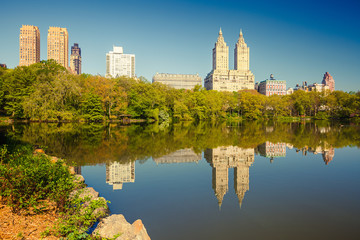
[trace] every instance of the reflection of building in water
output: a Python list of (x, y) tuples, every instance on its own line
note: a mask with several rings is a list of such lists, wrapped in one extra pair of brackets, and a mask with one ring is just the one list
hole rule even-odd
[(240, 206), (241, 207), (242, 202), (246, 192), (249, 190), (249, 168), (254, 161), (254, 149), (244, 149), (234, 146), (226, 146), (213, 149), (205, 149), (204, 156), (209, 163), (212, 167), (212, 186), (214, 190), (216, 196), (218, 200), (219, 207), (221, 207), (224, 195), (228, 192), (228, 168), (234, 168), (234, 186), (236, 194), (237, 194)]
[[(322, 154), (323, 159), (326, 165), (328, 165), (330, 161), (332, 161), (334, 157), (335, 153), (335, 149), (330, 145), (327, 143), (325, 143), (324, 146), (318, 146), (314, 149), (310, 147), (305, 147), (300, 150), (302, 150), (302, 154), (305, 155), (308, 153), (306, 152), (310, 152), (314, 154)], [(298, 153), (298, 150), (297, 151)]]
[(286, 147), (289, 149), (293, 149), (294, 146), (292, 144), (288, 143), (286, 143)]
[(264, 143), (258, 146), (258, 150), (260, 154), (260, 155), (265, 157), (270, 158), (270, 162), (274, 161), (273, 160), (273, 158), (281, 157), (285, 157), (286, 155), (286, 143), (272, 143), (267, 141), (267, 142)]
[(324, 150), (322, 154), (323, 158), (324, 161), (327, 166), (329, 162), (332, 161), (335, 153), (334, 152), (334, 148), (331, 147), (330, 149)]
[(81, 166), (76, 166), (74, 167), (74, 171), (76, 174), (80, 174), (81, 176)]
[(202, 159), (200, 154), (196, 154), (192, 149), (180, 149), (182, 150), (178, 150), (170, 154), (157, 158), (153, 158), (153, 159), (156, 164), (173, 163), (180, 163), (193, 162), (197, 162)]
[(123, 183), (132, 182), (136, 181), (135, 180), (135, 162), (124, 163), (115, 162), (108, 164), (106, 164), (106, 183), (113, 185), (113, 190), (123, 189), (122, 188)]

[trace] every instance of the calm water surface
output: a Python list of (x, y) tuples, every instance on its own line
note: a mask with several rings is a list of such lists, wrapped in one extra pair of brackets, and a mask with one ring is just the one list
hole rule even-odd
[(162, 125), (137, 125), (126, 127), (115, 125), (33, 124), (4, 127), (1, 132), (24, 141), (49, 147), (47, 153), (66, 158), (70, 162), (74, 162), (79, 166), (78, 170), (85, 178), (88, 185), (95, 188), (104, 197), (111, 202), (110, 209), (112, 213), (122, 213), (130, 223), (141, 218), (152, 239), (347, 239), (359, 239), (360, 233), (360, 127), (325, 122), (313, 123), (271, 124), (247, 123), (237, 126), (225, 124), (180, 124), (168, 126)]

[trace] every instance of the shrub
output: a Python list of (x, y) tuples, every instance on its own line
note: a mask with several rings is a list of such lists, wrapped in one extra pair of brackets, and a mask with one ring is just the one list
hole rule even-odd
[(32, 155), (32, 148), (28, 146), (23, 146), (12, 152), (7, 152), (6, 147), (3, 147), (1, 151), (0, 174), (0, 195), (3, 201), (7, 203), (12, 209), (13, 212), (18, 212), (22, 210), (27, 210), (32, 209), (36, 212), (41, 211), (46, 205), (45, 200), (55, 201), (58, 211), (63, 209), (68, 195), (73, 188), (73, 177), (69, 172), (68, 168), (61, 160), (53, 164), (48, 157), (42, 154), (38, 155)]

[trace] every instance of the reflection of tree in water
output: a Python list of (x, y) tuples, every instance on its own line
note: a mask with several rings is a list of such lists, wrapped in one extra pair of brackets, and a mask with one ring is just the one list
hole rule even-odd
[[(141, 159), (145, 162), (149, 157), (158, 158), (181, 149), (192, 149), (196, 154), (200, 154), (207, 148), (211, 149), (221, 146), (237, 146), (243, 148), (255, 148), (267, 141), (275, 143), (281, 142), (290, 144), (299, 149), (315, 149), (320, 147), (323, 149), (336, 148), (348, 146), (360, 146), (360, 131), (358, 126), (343, 126), (339, 124), (327, 122), (311, 123), (283, 123), (245, 122), (235, 125), (231, 125), (224, 123), (208, 123), (202, 122), (197, 124), (186, 122), (175, 124), (171, 124), (167, 127), (156, 124), (122, 126), (118, 124), (79, 124), (71, 123), (63, 124), (43, 123), (21, 124), (6, 127), (7, 135), (29, 143), (47, 147), (47, 153), (64, 158), (79, 165), (105, 163), (116, 161), (125, 162)], [(331, 151), (324, 158), (330, 161)]]

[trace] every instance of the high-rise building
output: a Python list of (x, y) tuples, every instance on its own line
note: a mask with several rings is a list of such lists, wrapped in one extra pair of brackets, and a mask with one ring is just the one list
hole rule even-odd
[(329, 86), (329, 89), (331, 92), (335, 90), (335, 81), (331, 75), (330, 75), (327, 71), (324, 75), (323, 79), (322, 84), (326, 86)]
[(71, 47), (70, 65), (70, 68), (73, 73), (77, 74), (81, 74), (81, 65), (82, 61), (81, 56), (81, 47), (80, 49), (78, 43), (74, 43), (74, 46)]
[(38, 27), (36, 26), (27, 25), (23, 25), (20, 29), (19, 45), (20, 45), (19, 51), (20, 55), (19, 65), (22, 66), (28, 66), (35, 63), (40, 62), (40, 32)]
[(213, 49), (213, 68), (211, 72), (207, 75), (204, 81), (204, 85), (207, 90), (230, 91), (236, 91), (244, 89), (254, 89), (254, 76), (249, 68), (249, 48), (245, 42), (242, 31), (240, 31), (239, 38), (235, 46), (234, 53), (234, 70), (229, 70), (229, 50), (223, 37), (221, 29), (220, 29), (218, 38)]
[(68, 54), (69, 50), (68, 45), (68, 33), (66, 28), (56, 27), (49, 27), (48, 33), (47, 46), (47, 56), (48, 60), (51, 59), (55, 60), (58, 63), (63, 66), (63, 67), (68, 68)]
[(123, 52), (123, 48), (118, 46), (113, 46), (113, 50), (106, 54), (106, 77), (118, 77), (122, 76), (135, 77), (135, 55), (133, 54), (124, 54)]
[(219, 35), (216, 44), (215, 42), (215, 46), (213, 49), (213, 70), (220, 70), (227, 71), (229, 68), (229, 48), (224, 40), (221, 29), (220, 27)]
[(152, 82), (158, 82), (164, 84), (165, 84), (176, 89), (186, 89), (190, 90), (194, 88), (197, 85), (202, 85), (202, 78), (197, 74), (175, 74), (159, 73), (155, 73), (157, 74), (153, 76)]

